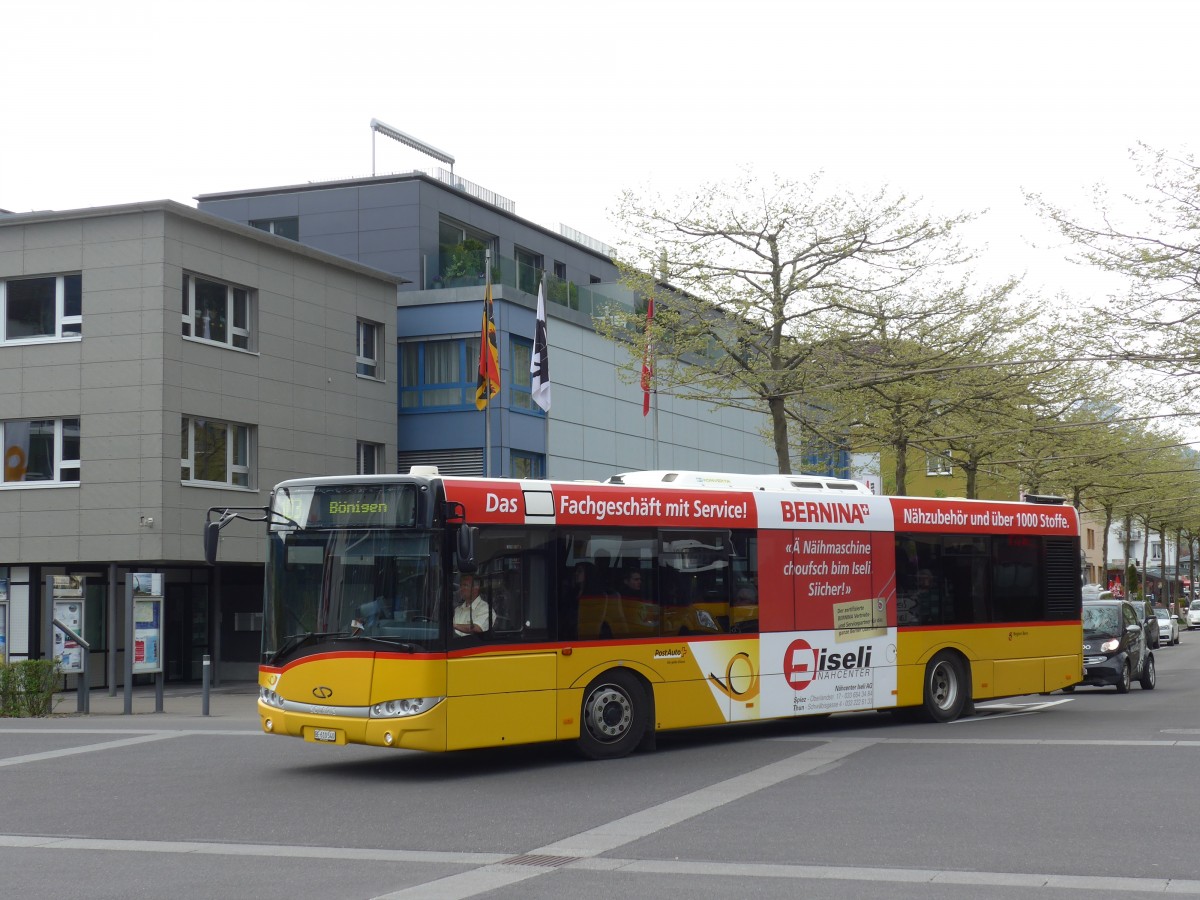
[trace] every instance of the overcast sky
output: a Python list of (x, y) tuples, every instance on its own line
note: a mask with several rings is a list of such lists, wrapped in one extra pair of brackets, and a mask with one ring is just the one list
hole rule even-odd
[(1070, 288), (1059, 252), (1027, 248), (1048, 234), (1021, 197), (1024, 188), (1074, 206), (1096, 180), (1122, 190), (1139, 187), (1127, 151), (1138, 141), (1173, 151), (1200, 151), (1195, 95), (1200, 4), (1181, 1), (830, 2), (739, 0), (481, 3), (223, 1), (186, 5), (135, 0), (13, 0), (0, 13), (5, 48), (0, 57), (0, 209), (61, 209), (169, 198), (193, 205), (196, 194), (368, 175), (389, 172), (434, 166), (438, 163), (369, 131), (375, 117), (454, 155), (456, 174), (515, 201), (518, 214), (551, 228), (562, 222), (610, 244), (618, 239), (609, 214), (621, 189), (651, 189), (669, 196), (733, 175), (744, 166), (801, 180), (822, 169), (828, 182), (864, 192), (885, 184), (923, 198), (936, 213), (991, 210), (970, 240), (989, 244), (988, 270), (1027, 274), (1029, 290)]

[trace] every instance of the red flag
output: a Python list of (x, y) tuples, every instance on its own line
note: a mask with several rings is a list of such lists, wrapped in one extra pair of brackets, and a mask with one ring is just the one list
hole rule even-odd
[(644, 393), (643, 402), (643, 416), (648, 415), (650, 408), (650, 396), (653, 373), (653, 349), (651, 333), (651, 327), (654, 315), (654, 302), (652, 296), (648, 301), (645, 331), (645, 341), (643, 363), (641, 374), (641, 386)]
[(486, 408), (490, 399), (499, 394), (501, 389), (499, 359), (493, 313), (491, 286), (490, 279), (486, 287), (481, 332), (481, 340), (476, 399), (477, 409), (481, 411)]

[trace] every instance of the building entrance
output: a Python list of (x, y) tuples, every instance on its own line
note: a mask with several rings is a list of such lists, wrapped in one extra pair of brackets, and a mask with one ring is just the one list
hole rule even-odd
[(165, 680), (170, 681), (200, 682), (203, 671), (203, 655), (210, 653), (210, 604), (207, 584), (172, 584), (168, 583), (165, 590)]

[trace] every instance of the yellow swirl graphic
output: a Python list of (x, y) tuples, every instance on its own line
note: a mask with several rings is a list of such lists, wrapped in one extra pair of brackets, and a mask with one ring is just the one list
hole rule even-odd
[[(710, 682), (729, 699), (740, 702), (747, 702), (752, 700), (758, 695), (760, 688), (758, 675), (754, 672), (753, 667), (749, 654), (743, 651), (736, 654), (729, 660), (723, 681), (714, 674), (710, 673), (708, 677)], [(733, 667), (740, 661), (744, 661), (750, 668), (750, 682), (745, 691), (738, 691), (733, 684)]]

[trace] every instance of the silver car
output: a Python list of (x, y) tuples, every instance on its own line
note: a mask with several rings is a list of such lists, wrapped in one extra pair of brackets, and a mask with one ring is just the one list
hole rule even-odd
[(1168, 646), (1178, 644), (1180, 639), (1179, 616), (1172, 614), (1169, 609), (1161, 607), (1155, 607), (1154, 612), (1159, 624), (1160, 642)]
[(1200, 628), (1200, 599), (1192, 601), (1187, 612), (1187, 627), (1189, 630), (1195, 628)]

